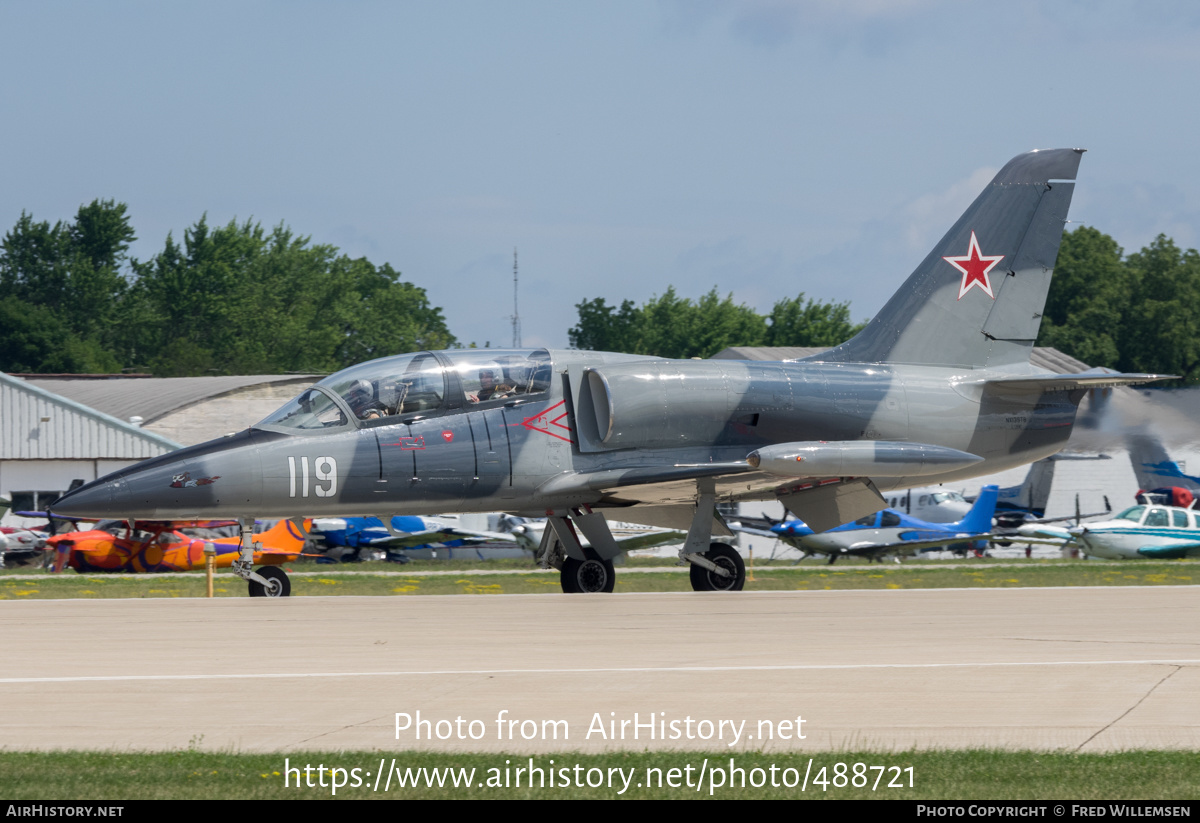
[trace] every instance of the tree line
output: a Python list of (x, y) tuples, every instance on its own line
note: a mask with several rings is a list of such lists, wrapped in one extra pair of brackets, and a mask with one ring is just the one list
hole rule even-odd
[(269, 230), (251, 221), (213, 227), (203, 217), (183, 232), (182, 243), (169, 234), (161, 251), (144, 261), (129, 258), (129, 246), (136, 238), (125, 204), (100, 199), (80, 208), (72, 222), (39, 222), (24, 212), (0, 244), (0, 371), (58, 373), (151, 372), (159, 376), (333, 371), (376, 356), (456, 345), (439, 308), (431, 306), (424, 290), (407, 282), (391, 266), (345, 255), (332, 246), (313, 243), (282, 225)]
[(778, 300), (769, 314), (761, 315), (749, 306), (734, 304), (731, 294), (721, 299), (715, 288), (696, 301), (679, 297), (672, 286), (663, 295), (654, 297), (640, 307), (626, 299), (619, 307), (611, 306), (601, 297), (577, 303), (579, 321), (567, 334), (574, 348), (651, 355), (674, 358), (709, 357), (725, 348), (735, 346), (797, 346), (810, 347), (833, 346), (850, 338), (866, 324), (852, 324), (848, 303), (827, 303), (806, 298), (802, 291), (796, 298)]
[[(1064, 234), (1036, 345), (1053, 347), (1092, 366), (1103, 366), (1123, 371), (1174, 374), (1182, 376), (1174, 385), (1200, 384), (1200, 253), (1193, 249), (1183, 250), (1162, 234), (1141, 251), (1127, 255), (1112, 237), (1087, 226)], [(568, 332), (572, 346), (666, 357), (707, 357), (729, 346), (834, 346), (849, 339), (865, 325), (850, 323), (848, 303), (827, 303), (799, 297), (778, 301), (770, 313), (762, 316), (748, 306), (734, 304), (731, 295), (721, 299), (715, 289), (695, 301), (680, 297), (672, 288), (639, 306), (626, 299), (618, 308), (597, 297), (577, 304), (579, 322)]]
[(1194, 385), (1200, 382), (1200, 254), (1195, 249), (1181, 250), (1172, 240), (1161, 234), (1140, 251), (1127, 255), (1112, 237), (1087, 226), (1064, 234), (1044, 314), (1037, 345), (1052, 346), (1092, 366), (1104, 366), (1122, 371), (1179, 374), (1182, 379), (1173, 385)]
[[(0, 372), (81, 373), (143, 371), (165, 376), (333, 371), (378, 356), (458, 345), (438, 307), (431, 305), (424, 290), (406, 281), (391, 266), (349, 256), (280, 225), (268, 230), (251, 221), (211, 227), (204, 216), (146, 261), (132, 259), (127, 252), (136, 238), (125, 204), (100, 199), (80, 208), (72, 221), (50, 224), (24, 212), (0, 244)], [(1064, 234), (1037, 344), (1056, 348), (1089, 364), (1127, 371), (1179, 374), (1183, 385), (1200, 384), (1200, 254), (1160, 235), (1143, 250), (1127, 255), (1112, 237), (1087, 226)], [(669, 289), (639, 306), (629, 299), (612, 306), (600, 297), (577, 303), (577, 322), (568, 332), (571, 347), (679, 358), (708, 357), (729, 346), (834, 346), (852, 337), (866, 324), (851, 322), (849, 304), (798, 297), (780, 299), (766, 315), (712, 290), (695, 301)]]

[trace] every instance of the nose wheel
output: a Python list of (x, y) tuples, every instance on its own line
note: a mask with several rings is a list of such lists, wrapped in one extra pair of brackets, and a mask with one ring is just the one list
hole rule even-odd
[(272, 565), (259, 569), (256, 576), (265, 580), (263, 584), (252, 578), (248, 581), (249, 593), (250, 597), (290, 597), (290, 580), (287, 574), (281, 569)]

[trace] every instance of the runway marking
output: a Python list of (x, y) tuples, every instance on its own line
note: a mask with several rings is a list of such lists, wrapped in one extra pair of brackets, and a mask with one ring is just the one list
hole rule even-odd
[(163, 681), (364, 677), (396, 677), (464, 675), (528, 675), (561, 674), (736, 672), (741, 671), (800, 671), (890, 669), (926, 669), (1075, 666), (1136, 665), (1168, 665), (1183, 666), (1200, 664), (1200, 659), (1155, 659), (1151, 660), (1115, 660), (898, 664), (842, 664), (731, 666), (629, 667), (524, 669), (438, 670), (363, 672), (323, 672), (157, 675), (131, 675), (0, 678), (0, 684)]

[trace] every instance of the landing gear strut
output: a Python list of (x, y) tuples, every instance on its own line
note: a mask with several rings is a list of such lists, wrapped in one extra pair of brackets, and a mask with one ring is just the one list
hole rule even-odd
[[(679, 554), (681, 564), (685, 562), (691, 564), (690, 579), (694, 591), (739, 591), (743, 589), (746, 577), (745, 565), (739, 553), (730, 545), (718, 542), (710, 542), (713, 531), (716, 497), (712, 479), (703, 479), (697, 482), (696, 507), (686, 540)], [(716, 522), (723, 527), (723, 521)]]
[(257, 572), (253, 571), (254, 553), (253, 530), (254, 520), (238, 520), (241, 540), (241, 550), (238, 558), (232, 562), (232, 572), (248, 582), (250, 597), (290, 597), (290, 581), (286, 573), (281, 568), (270, 566), (264, 567)]
[[(561, 588), (564, 593), (611, 593), (615, 585), (615, 572), (612, 560), (621, 551), (613, 536), (602, 513), (572, 509), (548, 513), (547, 524), (539, 551), (539, 561), (542, 568), (559, 567)], [(577, 527), (590, 544), (585, 547), (576, 532)]]

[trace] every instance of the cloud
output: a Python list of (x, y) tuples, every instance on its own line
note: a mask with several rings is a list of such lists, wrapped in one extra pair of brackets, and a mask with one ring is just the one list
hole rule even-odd
[(999, 170), (994, 167), (982, 167), (942, 191), (930, 193), (920, 197), (903, 207), (900, 215), (902, 236), (909, 252), (927, 252), (990, 182)]
[(663, 12), (663, 30), (672, 34), (693, 35), (710, 25), (720, 26), (737, 38), (755, 46), (773, 48), (793, 40), (798, 34), (835, 31), (843, 35), (860, 26), (909, 18), (943, 2), (945, 0), (665, 0), (661, 5)]

